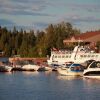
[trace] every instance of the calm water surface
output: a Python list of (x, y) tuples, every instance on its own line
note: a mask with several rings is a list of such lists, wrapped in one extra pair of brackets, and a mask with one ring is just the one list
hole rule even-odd
[(0, 73), (0, 100), (100, 100), (100, 80), (87, 79), (81, 78), (83, 77), (73, 78), (74, 77), (61, 76), (55, 72), (49, 72), (51, 73), (45, 72), (14, 72), (12, 73)]

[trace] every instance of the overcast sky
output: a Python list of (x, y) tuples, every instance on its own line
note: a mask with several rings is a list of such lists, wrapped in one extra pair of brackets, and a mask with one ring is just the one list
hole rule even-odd
[(0, 0), (0, 24), (1, 26), (5, 26), (9, 28), (11, 28), (14, 26), (16, 26), (18, 28), (23, 28), (27, 30), (30, 29), (45, 29), (48, 25), (49, 24), (55, 24), (63, 21), (68, 22), (69, 22), (75, 27), (83, 32), (92, 30), (96, 30), (100, 29), (100, 0)]

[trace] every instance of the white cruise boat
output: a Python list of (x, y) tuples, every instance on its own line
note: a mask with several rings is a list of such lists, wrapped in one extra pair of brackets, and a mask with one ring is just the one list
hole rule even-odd
[(89, 68), (85, 69), (83, 73), (84, 77), (91, 78), (99, 78), (100, 80), (100, 61), (94, 61), (87, 67)]
[(88, 60), (96, 60), (100, 59), (100, 53), (96, 53), (95, 51), (91, 50), (87, 47), (79, 46), (79, 45), (75, 47), (73, 51), (65, 51), (67, 50), (60, 51), (62, 50), (56, 51), (51, 51), (51, 55), (49, 59), (47, 61), (49, 65), (54, 64), (55, 63), (56, 64), (60, 64), (58, 65), (63, 64), (65, 64), (67, 62), (82, 63), (83, 63)]
[(58, 67), (57, 70), (59, 73), (59, 74), (69, 76), (83, 76), (83, 72), (84, 68), (81, 64), (72, 63), (74, 64), (70, 64), (65, 67), (66, 66), (60, 67)]

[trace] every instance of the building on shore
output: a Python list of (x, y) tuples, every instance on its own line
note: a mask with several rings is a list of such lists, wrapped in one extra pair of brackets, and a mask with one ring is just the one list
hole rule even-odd
[(89, 32), (84, 33), (77, 35), (73, 36), (70, 38), (66, 39), (63, 41), (65, 45), (66, 44), (69, 42), (82, 42), (80, 41), (85, 42), (96, 42), (100, 41), (100, 31), (91, 31)]
[(100, 44), (98, 48), (99, 50), (97, 50), (97, 49), (96, 44), (98, 42), (100, 42), (100, 31), (91, 31), (89, 32), (84, 33), (77, 35), (73, 36), (64, 40), (63, 41), (64, 44), (66, 45), (70, 43), (77, 42), (79, 42), (88, 43), (91, 48), (96, 49), (98, 53), (99, 51), (100, 53)]

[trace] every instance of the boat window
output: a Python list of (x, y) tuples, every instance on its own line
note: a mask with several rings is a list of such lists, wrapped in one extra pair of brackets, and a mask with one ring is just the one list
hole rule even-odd
[(94, 55), (91, 56), (94, 57)]
[(65, 56), (62, 56), (63, 59)]
[(66, 65), (65, 69), (66, 68), (69, 68), (70, 66), (71, 65)]
[(57, 58), (57, 56), (54, 57)]
[(58, 58), (61, 58), (61, 56), (58, 56)]
[(87, 55), (84, 55), (84, 57), (87, 57)]
[(92, 57), (98, 57), (98, 55), (92, 55)]
[(98, 55), (95, 56), (98, 57)]
[(97, 67), (100, 68), (100, 61), (98, 64), (97, 62)]
[(65, 57), (68, 58), (68, 56)]
[(83, 71), (85, 69), (81, 66), (74, 66), (76, 67), (71, 67), (71, 70), (74, 71)]
[(80, 55), (80, 57), (83, 57), (83, 55)]
[(90, 57), (90, 55), (87, 56)]
[(95, 62), (91, 64), (90, 67), (91, 68), (93, 68), (100, 67), (100, 62)]

